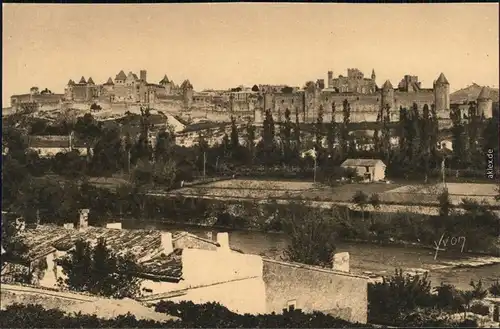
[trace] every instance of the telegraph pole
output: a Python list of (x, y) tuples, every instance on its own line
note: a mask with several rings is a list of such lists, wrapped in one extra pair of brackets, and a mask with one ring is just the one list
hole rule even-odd
[(442, 174), (443, 187), (446, 188), (445, 173), (445, 158), (444, 156), (441, 164)]
[(203, 154), (203, 178), (205, 181), (206, 175), (206, 151), (204, 151)]
[(316, 152), (314, 155), (314, 173), (313, 180), (315, 181), (313, 181), (315, 184), (316, 180), (316, 169), (317, 165)]

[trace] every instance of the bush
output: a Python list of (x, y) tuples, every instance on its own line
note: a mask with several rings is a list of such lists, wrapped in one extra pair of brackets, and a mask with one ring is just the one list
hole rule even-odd
[(481, 315), (489, 315), (490, 313), (490, 309), (488, 305), (478, 303), (473, 305), (472, 305), (470, 309), (470, 312)]

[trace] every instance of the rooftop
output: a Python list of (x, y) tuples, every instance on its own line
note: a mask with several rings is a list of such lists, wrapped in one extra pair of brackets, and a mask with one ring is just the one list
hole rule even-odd
[(95, 244), (99, 238), (104, 238), (109, 249), (120, 256), (130, 252), (139, 264), (140, 270), (140, 275), (153, 279), (178, 282), (182, 279), (182, 249), (187, 248), (214, 250), (220, 246), (218, 242), (203, 238), (187, 232), (180, 231), (172, 232), (172, 240), (174, 251), (166, 255), (162, 246), (162, 232), (151, 230), (141, 230), (115, 229), (100, 227), (89, 227), (83, 230), (71, 229), (53, 225), (40, 225), (36, 228), (27, 229), (21, 234), (21, 238), (26, 244), (29, 250), (26, 260), (31, 261), (38, 259), (56, 251), (67, 251), (73, 248), (76, 242), (81, 239)]
[(341, 167), (349, 167), (354, 166), (352, 167), (360, 166), (364, 167), (365, 166), (372, 166), (381, 165), (385, 167), (385, 165), (381, 160), (377, 159), (347, 159), (342, 163)]

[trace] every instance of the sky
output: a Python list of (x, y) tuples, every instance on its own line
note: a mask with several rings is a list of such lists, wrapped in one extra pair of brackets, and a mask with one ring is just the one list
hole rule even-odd
[(2, 103), (4, 107), (10, 104), (10, 95), (28, 93), (30, 87), (48, 88), (55, 93), (63, 93), (68, 80), (92, 77), (95, 83), (103, 83), (121, 70), (139, 73), (142, 68), (148, 71), (148, 82), (158, 83), (165, 74), (178, 85), (188, 78), (196, 90), (233, 88), (240, 85), (251, 86), (255, 84), (285, 84), (293, 86), (303, 86), (307, 80), (327, 79), (327, 71), (332, 70), (335, 76), (347, 74), (347, 68), (359, 68), (368, 78), (374, 68), (377, 76), (376, 83), (381, 86), (388, 78), (394, 86), (407, 74), (418, 75), (423, 87), (430, 87), (442, 71), (450, 83), (450, 90), (457, 90), (474, 83), (498, 87), (499, 75), (499, 17), (498, 4), (373, 4), (211, 3), (205, 4), (87, 4), (3, 4), (3, 36)]

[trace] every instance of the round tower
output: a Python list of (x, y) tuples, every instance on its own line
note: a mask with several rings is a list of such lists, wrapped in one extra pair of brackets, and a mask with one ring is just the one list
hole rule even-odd
[(304, 122), (314, 122), (316, 119), (316, 114), (317, 106), (319, 95), (316, 83), (310, 81), (306, 83), (304, 94), (304, 111), (305, 115)]
[(435, 109), (437, 113), (448, 113), (450, 109), (450, 87), (449, 83), (443, 73), (441, 73), (438, 78), (434, 83), (434, 97)]
[(394, 109), (394, 90), (392, 85), (390, 81), (386, 80), (381, 89), (381, 106), (384, 107), (388, 105), (392, 111), (393, 107)]
[(333, 88), (333, 71), (328, 71), (328, 79), (327, 84), (329, 89)]
[(184, 106), (187, 108), (190, 108), (192, 104), (193, 98), (193, 87), (189, 80), (186, 80), (182, 83), (181, 88), (183, 95)]
[(492, 110), (492, 100), (489, 96), (489, 92), (487, 88), (483, 87), (477, 99), (477, 105), (478, 115), (482, 115), (486, 118), (492, 118), (493, 115)]

